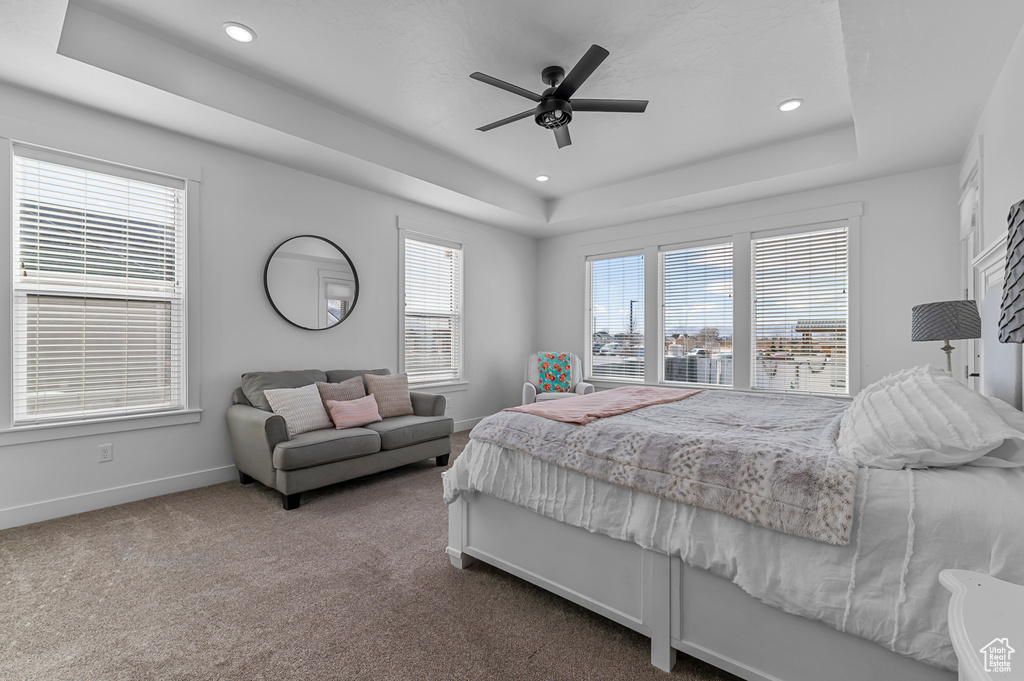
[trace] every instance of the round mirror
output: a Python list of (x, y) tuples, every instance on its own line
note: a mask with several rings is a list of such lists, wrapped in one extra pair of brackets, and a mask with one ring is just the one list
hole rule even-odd
[(267, 261), (264, 273), (264, 284), (267, 297), (276, 312), (288, 322), (303, 329), (318, 330), (334, 327), (350, 315), (358, 299), (358, 278), (351, 260), (340, 247), (323, 237), (304, 235), (287, 239), (273, 251)]

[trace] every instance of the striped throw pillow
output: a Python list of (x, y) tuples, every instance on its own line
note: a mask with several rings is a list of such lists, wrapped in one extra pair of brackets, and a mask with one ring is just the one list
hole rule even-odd
[(351, 428), (382, 421), (374, 395), (368, 395), (358, 399), (343, 401), (330, 400), (326, 402), (336, 429)]
[(284, 417), (290, 436), (314, 430), (322, 429), (331, 427), (331, 421), (320, 398), (320, 394), (315, 384), (312, 384), (298, 388), (292, 388), (270, 389), (263, 391), (273, 412)]
[(369, 394), (374, 396), (377, 402), (380, 414), (383, 419), (395, 416), (410, 415), (414, 413), (409, 392), (408, 379), (407, 373), (393, 375), (383, 375), (365, 374), (364, 378), (367, 385)]
[(316, 385), (325, 407), (329, 412), (328, 401), (345, 401), (354, 400), (366, 396), (362, 376), (357, 376), (350, 379), (337, 383), (317, 382)]

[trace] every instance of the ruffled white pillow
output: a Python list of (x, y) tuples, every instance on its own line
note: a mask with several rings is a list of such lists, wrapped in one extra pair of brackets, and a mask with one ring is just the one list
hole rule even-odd
[(958, 466), (965, 464), (1008, 467), (1024, 465), (1024, 415), (1004, 402), (989, 399), (961, 385), (947, 373), (927, 365), (892, 374), (869, 386), (857, 395), (843, 417), (837, 444), (839, 451), (864, 466), (890, 469)]

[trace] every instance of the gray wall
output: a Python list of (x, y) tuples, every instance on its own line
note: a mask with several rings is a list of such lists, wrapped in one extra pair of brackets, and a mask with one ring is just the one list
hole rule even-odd
[[(585, 352), (585, 254), (614, 252), (654, 244), (674, 244), (697, 238), (706, 238), (718, 228), (757, 232), (759, 221), (769, 221), (777, 216), (862, 201), (860, 262), (861, 300), (859, 337), (850, 340), (860, 344), (860, 374), (862, 386), (898, 369), (925, 363), (945, 363), (938, 344), (910, 342), (911, 308), (918, 303), (960, 298), (958, 271), (958, 210), (957, 167), (942, 167), (653, 220), (542, 240), (538, 251), (539, 297), (548, 291), (559, 291), (559, 306), (538, 304), (538, 347)], [(564, 315), (563, 309), (580, 310), (576, 314)]]
[[(5, 472), (0, 477), (0, 528), (234, 478), (224, 414), (241, 373), (260, 369), (398, 367), (398, 216), (444, 229), (444, 236), (458, 235), (465, 243), (465, 364), (468, 387), (451, 393), (452, 415), (462, 427), (519, 400), (524, 359), (535, 347), (535, 319), (536, 241), (163, 131), (12, 88), (0, 86), (0, 136), (145, 167), (150, 160), (173, 159), (201, 167), (201, 289), (195, 301), (201, 306), (201, 343), (194, 351), (202, 365), (202, 421), (194, 424), (0, 447)], [(302, 331), (279, 319), (264, 296), (262, 278), (265, 258), (285, 238), (306, 233), (321, 235), (344, 247), (357, 268), (361, 287), (358, 305), (350, 318), (334, 329), (316, 332)], [(113, 443), (114, 462), (97, 464), (96, 445)], [(4, 233), (10, 235), (9, 217), (4, 216)]]

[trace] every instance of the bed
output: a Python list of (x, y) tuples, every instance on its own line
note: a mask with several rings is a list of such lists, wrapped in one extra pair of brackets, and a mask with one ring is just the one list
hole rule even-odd
[[(849, 524), (828, 541), (772, 529), (735, 516), (643, 492), (543, 458), (545, 431), (532, 453), (525, 440), (502, 443), (483, 427), (444, 477), (445, 499), (449, 504), (449, 559), (459, 569), (479, 559), (551, 591), (651, 638), (651, 662), (668, 672), (679, 650), (749, 680), (876, 679), (955, 680), (956, 661), (945, 626), (947, 596), (936, 578), (944, 567), (977, 570), (1011, 582), (1024, 583), (1024, 545), (1017, 522), (1024, 512), (1024, 461), (1019, 453), (1024, 436), (991, 450), (988, 466), (892, 469), (853, 466), (853, 486), (837, 494), (850, 496)], [(694, 407), (716, 398), (710, 390), (681, 401), (674, 408)], [(1009, 424), (1023, 426), (1011, 407), (1000, 406)], [(632, 418), (670, 408), (667, 404), (638, 409)]]

